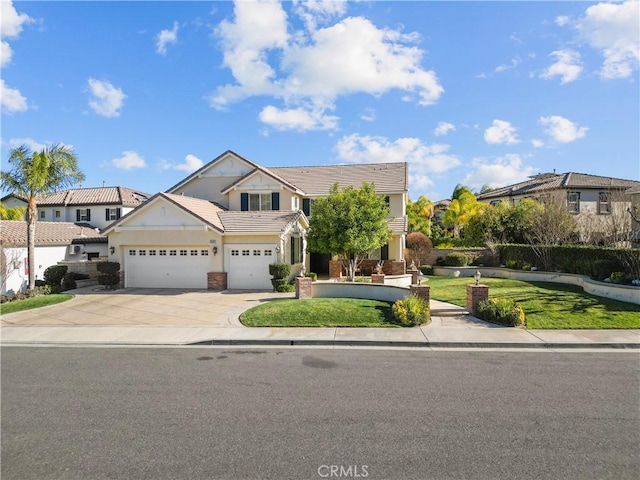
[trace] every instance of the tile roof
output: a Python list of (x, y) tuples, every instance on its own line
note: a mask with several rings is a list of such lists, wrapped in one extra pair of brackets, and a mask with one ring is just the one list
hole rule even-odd
[(224, 230), (227, 234), (252, 232), (253, 233), (283, 233), (303, 215), (301, 211), (227, 211), (217, 213), (224, 226)]
[(258, 165), (254, 169), (244, 176), (237, 180), (227, 187), (220, 192), (225, 193), (232, 189), (235, 186), (241, 183), (253, 175), (257, 172), (262, 172), (267, 175), (275, 179), (292, 190), (302, 194), (297, 187), (284, 178), (280, 176), (271, 169), (264, 168)]
[(478, 201), (507, 196), (526, 195), (532, 195), (544, 191), (562, 189), (592, 188), (625, 189), (640, 185), (638, 181), (629, 180), (571, 172), (560, 174), (545, 174), (537, 175), (526, 181), (496, 189), (477, 196)]
[(206, 223), (214, 227), (220, 231), (224, 231), (224, 227), (218, 214), (224, 210), (215, 204), (206, 200), (180, 195), (161, 193), (157, 195), (163, 197), (199, 218)]
[(359, 188), (364, 180), (375, 185), (376, 191), (381, 193), (402, 192), (408, 190), (407, 164), (403, 162), (391, 163), (362, 164), (321, 166), (289, 167), (269, 167), (270, 171), (286, 179), (310, 196), (319, 196), (328, 194), (333, 184), (337, 182), (343, 187), (352, 186)]
[[(116, 186), (118, 187), (98, 187), (70, 189), (39, 196), (36, 199), (39, 206), (62, 206), (95, 205), (121, 205), (127, 207), (135, 207), (141, 204), (149, 198), (147, 194), (125, 187)], [(13, 194), (18, 198), (22, 198), (17, 195)]]
[[(94, 243), (102, 241), (106, 242), (107, 238), (94, 229), (89, 227), (68, 222), (44, 222), (38, 221), (36, 224), (36, 245), (57, 244), (65, 244), (85, 239), (89, 242)], [(0, 220), (0, 239), (4, 245), (26, 245), (27, 239), (27, 223), (24, 221)]]
[(387, 221), (392, 232), (397, 233), (406, 233), (408, 229), (408, 216), (390, 219)]

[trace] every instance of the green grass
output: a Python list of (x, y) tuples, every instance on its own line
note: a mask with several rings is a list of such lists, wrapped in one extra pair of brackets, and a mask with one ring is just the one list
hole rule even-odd
[[(541, 282), (527, 282), (505, 279), (482, 278), (482, 283), (489, 286), (489, 297), (494, 298), (510, 298), (521, 305), (526, 315), (526, 326), (530, 329), (613, 329), (640, 328), (640, 306), (634, 304), (612, 300), (587, 294), (578, 286)], [(466, 285), (472, 283), (474, 279), (430, 276), (427, 284), (431, 286), (430, 295), (432, 299), (448, 302), (466, 308)]]
[(52, 294), (4, 303), (0, 307), (0, 312), (3, 314), (7, 314), (30, 309), (38, 308), (63, 302), (73, 298), (73, 295), (67, 294)]
[(400, 327), (392, 319), (391, 304), (387, 302), (372, 300), (345, 298), (317, 298), (313, 299), (287, 299), (270, 301), (246, 311), (240, 316), (240, 320), (245, 326), (252, 327)]

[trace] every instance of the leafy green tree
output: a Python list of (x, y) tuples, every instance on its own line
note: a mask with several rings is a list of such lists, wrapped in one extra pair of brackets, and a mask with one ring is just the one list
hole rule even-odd
[(466, 187), (457, 186), (454, 192), (454, 197), (449, 207), (442, 217), (442, 225), (453, 228), (453, 238), (459, 238), (461, 229), (468, 223), (471, 217), (479, 213), (486, 205), (478, 202), (474, 194)]
[(0, 219), (5, 220), (23, 220), (24, 218), (25, 209), (22, 207), (7, 207), (4, 203), (0, 202)]
[(409, 232), (420, 232), (428, 236), (431, 236), (431, 232), (432, 220), (434, 216), (434, 204), (426, 196), (422, 195), (414, 202), (409, 199), (407, 205), (406, 210), (408, 218), (408, 228)]
[(524, 199), (514, 206), (505, 201), (495, 205), (487, 205), (470, 218), (464, 230), (464, 238), (476, 245), (485, 245), (491, 242), (502, 243), (527, 243), (527, 233), (532, 225), (534, 217), (542, 211), (544, 205), (533, 199)]
[(310, 218), (310, 226), (308, 236), (308, 248), (310, 252), (334, 254), (338, 256), (348, 273), (348, 277), (352, 281), (361, 262), (368, 253), (388, 243), (390, 231), (387, 221), (389, 210), (383, 197), (375, 193), (374, 185), (363, 182), (361, 190), (350, 186), (340, 191), (338, 183), (333, 185), (328, 196), (316, 200), (313, 207), (313, 214)]
[(0, 188), (14, 193), (26, 199), (28, 204), (25, 217), (27, 224), (27, 240), (29, 275), (29, 289), (33, 290), (35, 286), (34, 265), (34, 258), (35, 236), (37, 217), (37, 206), (36, 197), (45, 194), (69, 187), (84, 180), (84, 175), (78, 168), (77, 159), (71, 147), (55, 144), (38, 152), (33, 152), (25, 145), (12, 149), (9, 155), (8, 163), (11, 167), (9, 171), (1, 171), (0, 176)]

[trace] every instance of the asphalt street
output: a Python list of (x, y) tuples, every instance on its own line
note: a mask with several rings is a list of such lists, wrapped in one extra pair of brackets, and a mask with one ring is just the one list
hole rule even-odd
[(637, 479), (640, 473), (640, 360), (636, 352), (609, 353), (505, 352), (488, 351), (442, 352), (395, 350), (239, 348), (117, 348), (3, 347), (1, 352), (2, 398), (2, 479), (311, 479), (334, 478), (403, 479)]

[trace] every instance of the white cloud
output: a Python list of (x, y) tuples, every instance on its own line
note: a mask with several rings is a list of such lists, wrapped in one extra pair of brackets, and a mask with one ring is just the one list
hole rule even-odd
[(376, 111), (372, 108), (366, 108), (360, 115), (360, 117), (363, 121), (372, 122), (376, 120)]
[(197, 170), (203, 166), (204, 162), (200, 159), (194, 155), (188, 154), (185, 158), (184, 162), (180, 164), (174, 166), (175, 169), (191, 173)]
[(448, 153), (449, 145), (443, 144), (424, 144), (419, 138), (401, 138), (391, 141), (385, 137), (369, 136), (364, 136), (353, 134), (339, 140), (335, 148), (339, 159), (351, 163), (372, 163), (409, 162), (410, 182), (412, 188), (418, 189), (433, 185), (433, 177), (460, 165), (460, 160), (455, 156)]
[(564, 26), (570, 23), (570, 18), (567, 16), (558, 16), (557, 18), (556, 16), (555, 23), (559, 26)]
[(536, 168), (524, 165), (520, 156), (516, 154), (509, 154), (502, 157), (489, 161), (482, 159), (474, 159), (472, 163), (472, 170), (461, 183), (473, 189), (479, 189), (484, 185), (488, 185), (494, 188), (520, 182), (535, 174)]
[(541, 117), (538, 122), (545, 127), (545, 133), (558, 143), (570, 143), (585, 136), (588, 130), (588, 127), (581, 127), (567, 119), (561, 116), (555, 115), (545, 117)]
[(87, 81), (93, 98), (89, 99), (89, 106), (99, 115), (107, 117), (120, 117), (120, 109), (123, 107), (124, 99), (128, 97), (123, 93), (121, 89), (114, 87), (109, 81), (102, 81), (91, 78)]
[(556, 57), (556, 62), (549, 66), (540, 76), (541, 78), (550, 79), (556, 76), (561, 76), (561, 84), (565, 84), (577, 80), (581, 73), (583, 68), (580, 62), (580, 55), (578, 52), (571, 50), (560, 50), (552, 52), (549, 56)]
[(589, 7), (577, 22), (576, 27), (579, 31), (581, 37), (589, 43), (591, 47), (599, 51), (604, 56), (604, 62), (600, 71), (600, 76), (605, 79), (624, 78), (630, 77), (640, 63), (640, 23), (638, 19), (640, 15), (640, 3), (636, 0), (628, 0), (622, 3), (601, 3)]
[(167, 49), (167, 45), (171, 44), (175, 44), (177, 41), (178, 26), (178, 22), (174, 22), (172, 30), (163, 30), (157, 35), (156, 40), (156, 53), (162, 55), (166, 55)]
[(4, 41), (0, 41), (0, 67), (3, 67), (10, 63), (12, 56), (12, 50), (10, 46), (7, 42)]
[(435, 136), (443, 136), (447, 135), (450, 131), (455, 131), (456, 129), (455, 125), (452, 124), (448, 122), (440, 121), (434, 131)]
[(0, 34), (2, 38), (17, 38), (21, 32), (24, 24), (28, 24), (34, 21), (26, 14), (17, 12), (14, 7), (12, 1), (1, 0), (0, 5)]
[(4, 79), (0, 79), (0, 99), (2, 111), (5, 113), (11, 114), (17, 112), (26, 111), (28, 108), (26, 98), (22, 96), (22, 95), (18, 89), (10, 88), (5, 84)]
[(296, 130), (300, 131), (315, 130), (333, 130), (337, 128), (337, 123), (340, 117), (325, 115), (323, 109), (308, 109), (302, 108), (282, 109), (272, 106), (267, 106), (259, 113), (259, 119), (264, 123), (278, 130)]
[(493, 72), (498, 73), (517, 67), (521, 62), (521, 58), (517, 56), (513, 58), (509, 64), (502, 64), (495, 68)]
[[(314, 22), (307, 21), (307, 30), (288, 33), (287, 16), (280, 3), (262, 2), (253, 3), (238, 1), (235, 5), (233, 21), (223, 20), (216, 31), (224, 51), (224, 65), (230, 68), (236, 83), (220, 86), (208, 99), (213, 108), (224, 108), (233, 103), (252, 96), (264, 95), (282, 99), (284, 104), (278, 112), (294, 112), (300, 115), (302, 109), (314, 118), (326, 118), (324, 111), (335, 109), (335, 101), (339, 96), (362, 93), (378, 96), (395, 89), (403, 92), (404, 96), (426, 106), (435, 103), (444, 91), (434, 72), (423, 69), (421, 65), (425, 52), (415, 45), (419, 39), (416, 33), (404, 34), (401, 30), (379, 29), (368, 20), (361, 17), (349, 17), (325, 28), (315, 29), (318, 18), (324, 22), (344, 13), (343, 6), (329, 2), (295, 3), (294, 10), (297, 14), (313, 14)], [(317, 123), (307, 122), (313, 128), (319, 128)], [(269, 109), (267, 113), (274, 114), (275, 110)]]
[(531, 142), (533, 147), (536, 148), (541, 148), (545, 145), (543, 141), (539, 139), (533, 139)]
[(484, 137), (485, 141), (490, 144), (514, 144), (519, 142), (517, 136), (515, 127), (512, 126), (510, 122), (496, 119), (493, 122), (491, 127), (489, 127), (485, 130)]
[(311, 31), (316, 30), (318, 24), (324, 24), (330, 21), (333, 17), (345, 15), (346, 9), (346, 1), (332, 0), (293, 0), (294, 11), (304, 22), (307, 29)]
[(19, 147), (23, 145), (27, 146), (31, 151), (35, 152), (39, 152), (46, 148), (48, 145), (40, 143), (33, 139), (29, 137), (25, 138), (13, 138), (9, 140), (8, 144), (11, 149)]
[(146, 164), (143, 158), (134, 151), (124, 151), (121, 157), (112, 160), (112, 165), (119, 169), (128, 170), (135, 168), (144, 168)]

